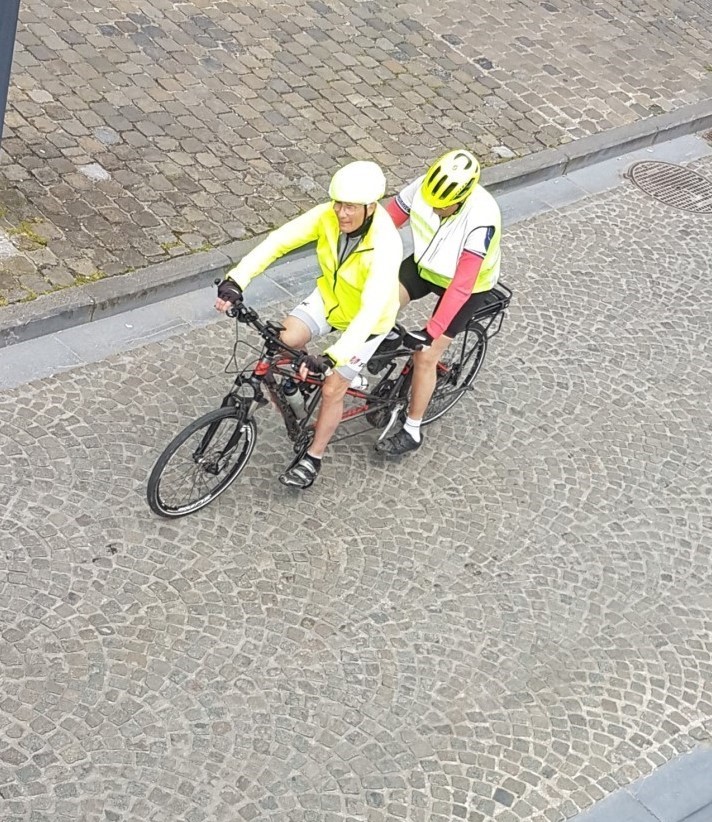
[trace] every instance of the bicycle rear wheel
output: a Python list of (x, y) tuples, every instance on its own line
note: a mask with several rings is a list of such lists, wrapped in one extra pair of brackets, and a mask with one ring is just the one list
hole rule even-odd
[(257, 430), (254, 420), (244, 420), (243, 410), (238, 406), (223, 408), (210, 412), (187, 426), (166, 448), (157, 461), (148, 480), (147, 501), (152, 511), (163, 518), (178, 518), (196, 512), (211, 503), (233, 483), (245, 467), (254, 449)]
[(429, 424), (440, 418), (452, 408), (462, 397), (474, 381), (483, 363), (487, 348), (487, 337), (481, 326), (474, 324), (469, 326), (461, 342), (457, 341), (453, 342), (438, 365), (438, 373), (435, 391), (422, 420), (423, 425)]

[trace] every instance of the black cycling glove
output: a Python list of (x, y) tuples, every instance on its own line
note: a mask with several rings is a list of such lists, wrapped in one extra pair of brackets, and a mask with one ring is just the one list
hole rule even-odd
[(325, 354), (319, 355), (314, 355), (304, 354), (299, 361), (299, 366), (305, 365), (307, 369), (310, 373), (322, 374), (333, 368), (335, 364), (333, 360), (330, 356)]
[(401, 342), (402, 346), (411, 350), (416, 351), (429, 348), (433, 341), (433, 337), (424, 329), (420, 330), (406, 332)]
[(243, 302), (243, 294), (242, 290), (236, 282), (228, 277), (218, 284), (217, 294), (219, 299), (236, 304)]

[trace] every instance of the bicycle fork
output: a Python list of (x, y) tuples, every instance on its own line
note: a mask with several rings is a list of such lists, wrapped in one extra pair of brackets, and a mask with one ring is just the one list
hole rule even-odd
[(214, 422), (209, 426), (198, 447), (193, 453), (193, 458), (197, 465), (201, 465), (206, 472), (217, 476), (222, 469), (222, 461), (232, 453), (242, 436), (244, 428), (244, 415), (230, 435), (226, 444), (221, 448), (219, 452), (210, 458), (205, 456), (205, 453), (213, 439), (222, 421)]
[[(241, 402), (241, 418), (225, 445), (213, 459), (206, 459), (204, 455), (215, 435), (220, 425), (220, 421), (212, 423), (207, 429), (198, 447), (193, 453), (193, 458), (197, 464), (202, 465), (208, 473), (218, 475), (221, 461), (232, 452), (242, 436), (245, 421), (250, 418), (256, 406), (267, 403), (258, 387), (250, 380), (240, 379), (234, 382), (237, 387), (248, 382), (256, 393), (250, 401), (248, 408)], [(224, 397), (220, 407), (222, 408), (237, 407), (238, 401), (232, 392)]]

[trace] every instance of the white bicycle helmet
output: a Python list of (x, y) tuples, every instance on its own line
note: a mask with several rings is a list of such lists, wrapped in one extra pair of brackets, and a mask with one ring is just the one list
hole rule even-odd
[(379, 165), (372, 161), (354, 161), (339, 169), (333, 176), (329, 188), (329, 195), (332, 201), (364, 205), (368, 205), (377, 202), (385, 196), (386, 184), (385, 177)]

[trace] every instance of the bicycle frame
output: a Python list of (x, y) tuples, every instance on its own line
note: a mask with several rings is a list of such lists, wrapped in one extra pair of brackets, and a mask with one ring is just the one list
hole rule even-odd
[[(305, 379), (297, 377), (293, 358), (284, 358), (274, 361), (266, 357), (260, 359), (250, 376), (241, 375), (236, 379), (233, 389), (228, 396), (237, 402), (237, 391), (246, 385), (250, 386), (254, 393), (246, 413), (247, 418), (251, 417), (259, 407), (267, 403), (264, 388), (268, 392), (269, 398), (280, 413), (284, 421), (287, 434), (291, 440), (297, 442), (305, 432), (309, 430), (320, 403), (323, 384), (323, 379), (310, 375)], [(362, 418), (371, 413), (389, 408), (401, 408), (397, 397), (385, 397), (363, 390), (349, 387), (345, 395), (358, 401), (356, 406), (344, 409), (340, 424)], [(297, 381), (303, 394), (307, 392), (305, 399), (305, 414), (298, 417), (285, 398), (278, 380), (281, 377), (285, 379), (290, 378)], [(413, 365), (408, 361), (402, 368), (394, 383), (408, 379)], [(379, 386), (395, 369), (395, 364), (383, 379), (379, 381)]]
[[(305, 379), (298, 376), (297, 362), (304, 352), (293, 348), (282, 342), (278, 335), (280, 327), (270, 323), (262, 324), (253, 310), (241, 305), (235, 307), (232, 314), (238, 322), (248, 324), (262, 336), (264, 344), (260, 357), (251, 372), (238, 374), (229, 393), (223, 399), (222, 406), (237, 405), (248, 400), (245, 410), (245, 419), (251, 419), (258, 408), (271, 401), (282, 417), (288, 437), (295, 443), (299, 443), (312, 432), (312, 420), (319, 406), (324, 380), (324, 376), (309, 374)], [(391, 417), (382, 437), (387, 433), (405, 402), (404, 398), (412, 370), (412, 352), (407, 349), (400, 349), (389, 355), (391, 360), (377, 386), (383, 385), (386, 380), (393, 378), (393, 390), (386, 396), (350, 387), (346, 390), (346, 396), (356, 399), (360, 404), (354, 407), (345, 409), (340, 423), (357, 420), (371, 413), (391, 409)], [(297, 416), (287, 401), (278, 381), (279, 377), (296, 381), (305, 397), (305, 416)], [(409, 356), (396, 377), (392, 376), (397, 369), (396, 357)], [(247, 385), (253, 395), (247, 398), (240, 392)]]
[[(294, 455), (291, 468), (301, 459), (312, 441), (325, 379), (321, 374), (299, 374), (305, 352), (289, 346), (279, 339), (284, 327), (270, 322), (263, 323), (256, 312), (241, 303), (227, 311), (238, 323), (249, 324), (263, 340), (260, 347), (245, 343), (259, 354), (256, 363), (238, 370), (230, 389), (223, 399), (221, 407), (199, 417), (175, 436), (156, 461), (147, 485), (147, 501), (154, 513), (166, 517), (180, 517), (203, 508), (229, 487), (245, 468), (256, 445), (257, 429), (254, 416), (258, 408), (271, 402), (278, 410), (293, 445)], [(438, 373), (433, 400), (446, 400), (429, 404), (421, 422), (425, 425), (443, 417), (473, 384), (486, 355), (488, 339), (499, 332), (512, 293), (504, 285), (487, 293), (482, 306), (437, 365)], [(369, 370), (378, 374), (375, 386), (368, 389), (346, 387), (344, 394), (351, 401), (344, 410), (340, 423), (364, 419), (384, 439), (395, 422), (402, 418), (412, 394), (411, 384), (415, 370), (412, 350), (401, 348), (395, 351), (373, 355), (378, 367)], [(177, 502), (169, 500), (161, 490), (164, 474), (169, 464), (175, 467), (167, 474), (169, 486), (174, 478), (180, 486)], [(192, 452), (192, 462), (181, 450), (187, 443)], [(362, 427), (338, 438), (342, 439), (361, 433)], [(172, 458), (179, 452), (183, 454), (176, 466)], [(300, 392), (294, 400), (293, 382)], [(232, 360), (240, 342), (238, 333)], [(405, 330), (397, 326), (402, 339)], [(217, 484), (213, 486), (210, 475), (214, 476)], [(200, 437), (196, 447), (195, 433)]]
[[(270, 322), (262, 323), (256, 312), (239, 303), (228, 314), (240, 322), (249, 325), (263, 338), (264, 344), (258, 361), (251, 372), (238, 374), (230, 391), (223, 400), (222, 406), (244, 404), (245, 399), (250, 400), (245, 408), (245, 419), (251, 419), (258, 408), (271, 401), (282, 416), (288, 437), (296, 444), (303, 443), (313, 432), (313, 420), (319, 405), (324, 380), (324, 376), (309, 374), (305, 379), (298, 376), (297, 362), (305, 352), (288, 346), (280, 339), (279, 334), (283, 328)], [(384, 373), (372, 392), (349, 387), (345, 394), (360, 403), (344, 410), (340, 423), (356, 420), (378, 412), (390, 411), (390, 416), (379, 438), (385, 437), (405, 406), (413, 370), (412, 350), (400, 349), (391, 354)], [(504, 286), (500, 286), (503, 290), (497, 294), (496, 304), (485, 308), (472, 318), (456, 344), (460, 351), (459, 362), (463, 360), (471, 333), (475, 334), (485, 348), (489, 339), (499, 333), (512, 292)], [(285, 397), (278, 380), (279, 378), (296, 380), (305, 399), (305, 415), (297, 416)], [(248, 385), (253, 395), (247, 399), (239, 391)], [(456, 388), (437, 394), (441, 399), (460, 390)], [(438, 362), (438, 369), (442, 374), (450, 370), (446, 363)], [(396, 359), (403, 356), (409, 357), (399, 369)], [(387, 394), (377, 393), (379, 387), (388, 385)]]

